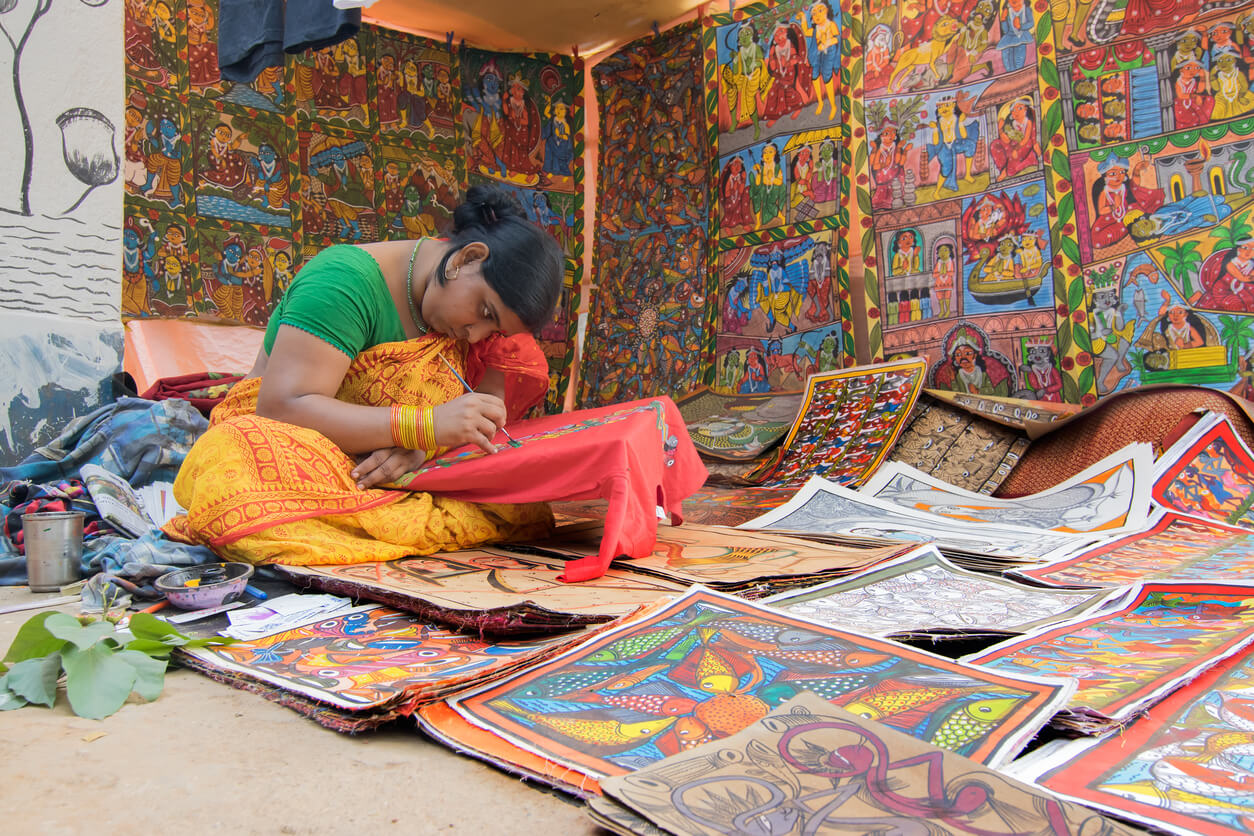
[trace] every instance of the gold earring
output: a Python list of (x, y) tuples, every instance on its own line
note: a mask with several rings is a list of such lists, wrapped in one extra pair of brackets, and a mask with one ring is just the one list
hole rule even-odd
[(456, 279), (459, 273), (461, 264), (455, 265), (451, 274), (446, 277), (449, 279)]

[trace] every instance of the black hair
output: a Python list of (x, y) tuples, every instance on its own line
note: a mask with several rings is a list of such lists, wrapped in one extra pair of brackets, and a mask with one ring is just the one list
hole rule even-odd
[(475, 185), (468, 188), (465, 201), (454, 210), (452, 231), (449, 236), (451, 246), (434, 273), (441, 286), (446, 282), (446, 266), (451, 255), (470, 243), (481, 242), (487, 245), (489, 254), (482, 264), (482, 272), (486, 282), (531, 331), (537, 331), (551, 320), (561, 293), (564, 271), (564, 256), (557, 242), (538, 226), (529, 221), (519, 201), (513, 194), (497, 186)]

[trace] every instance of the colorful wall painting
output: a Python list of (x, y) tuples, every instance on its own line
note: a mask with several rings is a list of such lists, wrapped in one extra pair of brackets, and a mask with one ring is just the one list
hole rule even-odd
[(452, 691), (533, 662), (571, 642), (570, 636), (497, 644), (425, 624), (414, 616), (384, 607), (366, 604), (335, 616), (261, 638), (222, 646), (188, 649), (184, 652), (212, 667), (245, 675), (343, 709), (364, 710), (399, 705), (411, 710), (419, 703), (442, 698)]
[(1010, 499), (991, 498), (956, 488), (915, 469), (898, 463), (891, 463), (879, 469), (861, 489), (862, 493), (908, 508), (970, 522), (986, 522), (1055, 530), (1071, 533), (1095, 533), (1107, 536), (1143, 529), (1148, 520), (1153, 462), (1152, 445), (1141, 443), (1125, 447), (1055, 487), (1032, 495)]
[[(807, 689), (836, 704), (982, 763), (999, 764), (1013, 756), (1068, 695), (1069, 683), (1002, 675), (887, 642), (829, 628), (695, 586), (688, 594), (517, 676), (451, 701), (455, 710), (472, 723), (506, 737), (507, 741), (596, 778), (630, 772), (705, 742), (726, 738), (766, 715), (774, 707)], [(921, 688), (911, 680), (943, 675), (948, 686)]]
[[(1120, 11), (1111, 5), (1079, 4), (1064, 8), (1053, 24), (1057, 53), (1058, 121), (1066, 140), (1051, 152), (1051, 177), (1060, 188), (1055, 231), (1076, 240), (1064, 242), (1060, 270), (1071, 286), (1067, 298), (1086, 304), (1095, 395), (1151, 383), (1192, 383), (1239, 391), (1248, 390), (1248, 354), (1254, 341), (1249, 315), (1254, 309), (1242, 295), (1244, 259), (1238, 255), (1240, 242), (1249, 235), (1250, 186), (1245, 178), (1254, 98), (1249, 96), (1249, 55), (1243, 24), (1251, 8), (1247, 2), (1208, 7), (1188, 4), (1167, 17), (1135, 3)], [(1055, 77), (1042, 73), (1042, 83), (1052, 83)], [(1069, 195), (1062, 180), (1075, 184)]]
[(580, 409), (662, 393), (677, 397), (709, 379), (716, 277), (710, 268), (711, 150), (701, 89), (702, 61), (699, 25), (691, 22), (630, 44), (598, 63), (592, 70), (601, 120), (597, 181), (600, 185), (593, 247), (593, 282), (576, 405)]
[[(811, 694), (802, 694), (780, 705), (738, 734), (601, 783), (605, 797), (593, 800), (592, 817), (598, 820), (606, 802), (622, 804), (650, 822), (628, 831), (650, 836), (659, 832), (712, 836), (744, 831), (746, 798), (751, 800), (750, 821), (777, 822), (799, 833), (873, 832), (909, 820), (923, 832), (973, 833), (1048, 832), (1109, 836), (1136, 832), (1078, 804), (1060, 800), (1041, 790), (830, 704)], [(958, 793), (972, 797), (970, 803), (955, 804)], [(837, 765), (819, 753), (839, 753)]]
[(1245, 785), (1250, 772), (1249, 737), (1252, 712), (1251, 693), (1253, 660), (1248, 657), (1229, 658), (1153, 707), (1118, 736), (1097, 740), (1077, 740), (1056, 749), (1049, 757), (1033, 765), (1032, 781), (1085, 804), (1157, 829), (1182, 834), (1204, 833), (1231, 836), (1247, 832), (1254, 801)]
[(134, 1), (126, 3), (127, 69), (124, 145), (123, 317), (188, 316), (261, 326), (302, 264), (327, 245), (440, 235), (450, 229), (452, 212), (470, 183), (488, 181), (508, 184), (531, 219), (559, 240), (567, 257), (565, 287), (557, 320), (538, 335), (550, 367), (549, 411), (560, 410), (570, 373), (577, 288), (582, 273), (583, 107), (580, 62), (567, 56), (480, 52), (369, 25), (339, 44), (289, 57), (284, 67), (267, 68), (250, 84), (222, 81), (217, 66), (217, 0)]
[(800, 390), (806, 374), (855, 363), (846, 273), (848, 245), (838, 230), (848, 225), (844, 115), (840, 103), (843, 42), (842, 13), (827, 0), (770, 0), (710, 15), (703, 22), (706, 106), (715, 153), (719, 284), (715, 300), (719, 316), (715, 366), (705, 381), (722, 393)]
[[(1248, 290), (1242, 241), (1254, 231), (1248, 218), (1249, 114), (1254, 111), (1247, 29), (1250, 3), (1177, 7), (1171, 16), (1120, 4), (1018, 2), (1004, 4), (967, 0), (937, 4), (920, 13), (894, 4), (854, 4), (849, 19), (848, 101), (858, 210), (869, 219), (861, 233), (869, 347), (876, 357), (921, 352), (932, 360), (936, 388), (1089, 405), (1102, 395), (1141, 384), (1182, 382), (1250, 392), (1254, 297)], [(955, 354), (981, 356), (988, 380), (963, 381), (944, 367), (965, 361)], [(969, 223), (971, 208), (984, 204), (989, 218), (1007, 218), (991, 237)], [(1024, 205), (1022, 218), (1003, 201), (1017, 197)], [(966, 376), (983, 377), (969, 365)]]
[[(1006, 5), (973, 1), (935, 4), (918, 13), (898, 4), (870, 3), (853, 7), (852, 38), (865, 48), (850, 61), (850, 110), (855, 138), (853, 151), (857, 206), (865, 219), (861, 236), (869, 347), (878, 357), (919, 353), (930, 360), (933, 387), (977, 394), (1023, 397), (1064, 400), (1055, 333), (1049, 194), (1043, 171), (1042, 100), (1037, 77), (1039, 51), (1034, 33), (1040, 9), (1019, 0)], [(1036, 365), (1045, 383), (1032, 388), (1029, 369)]]
[(1079, 683), (1066, 712), (1054, 721), (1056, 725), (1085, 733), (1105, 733), (1124, 726), (1171, 691), (1254, 642), (1254, 586), (1236, 583), (1148, 583), (1136, 589), (1119, 607), (1048, 628), (1003, 643), (962, 660), (1003, 672), (1074, 678)]
[(1177, 579), (1182, 580), (1223, 579), (1241, 580), (1254, 574), (1254, 534), (1249, 530), (1168, 511), (1152, 518), (1148, 529), (1076, 551), (1044, 566), (1011, 570), (1010, 575), (1052, 586), (1075, 587), (1117, 586), (1147, 580)]
[(854, 577), (788, 592), (767, 599), (763, 602), (793, 615), (871, 635), (887, 637), (929, 637), (935, 640), (1021, 633), (1083, 614), (1108, 596), (1106, 591), (1063, 592), (1026, 586), (997, 577), (965, 571), (946, 560), (933, 546), (922, 546)]
[(841, 367), (841, 331), (832, 277), (833, 231), (827, 231), (724, 251), (720, 256), (719, 313), (714, 384), (716, 391), (745, 394), (803, 390), (808, 376)]
[(1154, 499), (1161, 504), (1186, 514), (1205, 517), (1230, 525), (1254, 528), (1254, 457), (1224, 415), (1211, 412), (1160, 457), (1154, 488)]

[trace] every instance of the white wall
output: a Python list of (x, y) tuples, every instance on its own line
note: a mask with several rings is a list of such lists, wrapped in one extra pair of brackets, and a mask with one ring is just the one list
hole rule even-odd
[[(0, 128), (4, 153), (0, 155), (0, 465), (15, 463), (39, 444), (55, 436), (70, 417), (89, 411), (111, 396), (107, 378), (120, 368), (122, 337), (119, 315), (121, 250), (122, 186), (119, 161), (122, 153), (122, 105), (124, 97), (123, 0), (0, 0), (0, 22), (9, 38), (0, 38)], [(18, 43), (29, 28), (30, 35), (20, 57), (17, 76), (29, 121), (29, 132), (24, 131), (13, 83), (14, 55), (10, 42)], [(31, 152), (29, 189), (22, 189), (27, 147)]]

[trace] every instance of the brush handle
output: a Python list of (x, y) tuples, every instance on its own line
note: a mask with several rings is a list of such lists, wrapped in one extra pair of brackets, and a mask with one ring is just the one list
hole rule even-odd
[[(473, 389), (469, 384), (451, 363), (446, 359), (442, 353), (438, 353), (437, 356), (448, 368), (465, 389), (467, 393), (474, 393)], [(521, 446), (521, 443), (514, 439), (506, 429), (502, 426), (500, 430), (506, 437), (512, 446), (516, 447)]]

